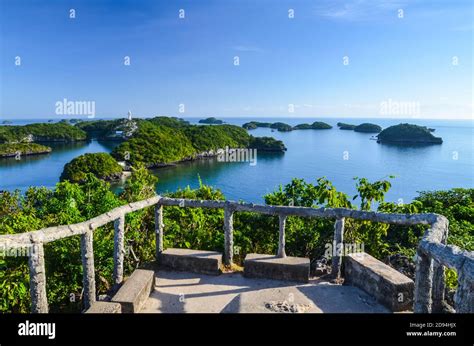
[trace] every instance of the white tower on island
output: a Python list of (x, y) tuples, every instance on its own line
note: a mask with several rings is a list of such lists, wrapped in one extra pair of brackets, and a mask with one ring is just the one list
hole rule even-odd
[(128, 112), (128, 120), (131, 121), (132, 119), (132, 114), (130, 110)]

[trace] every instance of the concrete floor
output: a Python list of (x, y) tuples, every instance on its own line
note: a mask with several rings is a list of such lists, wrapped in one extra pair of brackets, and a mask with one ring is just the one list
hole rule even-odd
[(154, 290), (140, 312), (146, 313), (260, 313), (283, 312), (277, 308), (282, 306), (298, 312), (327, 313), (389, 313), (389, 311), (360, 289), (350, 286), (336, 285), (323, 281), (314, 280), (307, 284), (273, 280), (244, 278), (240, 273), (222, 274), (218, 276), (211, 276), (186, 272), (160, 271), (155, 274), (156, 280)]

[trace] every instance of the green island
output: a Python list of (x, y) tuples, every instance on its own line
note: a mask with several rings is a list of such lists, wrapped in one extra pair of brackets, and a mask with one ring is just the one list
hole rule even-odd
[(257, 128), (259, 127), (268, 128), (273, 124), (268, 122), (262, 122), (252, 121), (243, 124), (242, 127), (248, 130), (252, 130)]
[[(30, 187), (26, 193), (5, 191), (0, 192), (0, 234), (16, 234), (52, 226), (76, 223), (87, 220), (107, 212), (116, 207), (154, 196), (157, 180), (145, 167), (136, 166), (120, 194), (113, 193), (108, 183), (89, 173), (78, 184), (66, 180), (59, 183), (52, 189), (41, 187)], [(327, 179), (320, 178), (314, 183), (299, 179), (295, 179), (265, 196), (265, 204), (270, 205), (291, 205), (317, 208), (324, 207), (342, 207), (370, 211), (393, 213), (439, 213), (445, 215), (451, 224), (447, 242), (470, 251), (474, 250), (474, 219), (474, 189), (454, 189), (446, 191), (421, 192), (412, 203), (402, 205), (385, 201), (384, 197), (391, 187), (391, 182), (386, 180), (371, 182), (361, 177), (356, 180), (356, 196), (350, 196), (340, 191)], [(83, 288), (80, 237), (70, 237), (46, 245), (45, 267), (48, 274), (48, 288), (47, 293), (51, 312), (79, 312), (83, 307), (81, 292)], [(366, 252), (383, 261), (396, 255), (408, 262), (403, 268), (406, 275), (414, 277), (414, 258), (420, 238), (428, 226), (423, 225), (407, 226), (385, 224), (349, 219), (345, 225), (345, 241), (351, 243), (364, 243)], [(164, 243), (168, 247), (223, 251), (223, 210), (217, 209), (167, 207), (164, 211), (164, 223), (166, 227)], [(247, 253), (276, 253), (278, 246), (278, 217), (249, 212), (241, 212), (234, 215), (234, 246), (240, 249), (234, 256), (234, 263), (241, 265)], [(332, 220), (295, 217), (288, 217), (286, 221), (286, 250), (288, 256), (308, 257), (313, 260), (321, 258), (326, 250), (325, 245), (333, 241), (334, 224)], [(131, 250), (124, 254), (124, 273), (128, 276), (139, 266), (155, 259), (155, 251), (154, 214), (153, 207), (127, 215), (125, 242)], [(29, 277), (29, 268), (24, 258), (13, 256), (0, 257), (2, 280), (0, 287), (0, 312), (28, 312), (30, 308)], [(110, 223), (94, 231), (94, 251), (97, 294), (106, 294), (113, 285), (113, 275), (114, 227)], [(219, 190), (201, 183), (198, 189), (185, 188), (165, 195), (170, 197), (203, 200), (225, 200), (225, 196)], [(447, 295), (449, 302), (456, 287), (456, 271), (447, 269), (446, 273)]]
[(10, 157), (14, 157), (26, 155), (33, 155), (46, 154), (51, 152), (53, 150), (49, 147), (35, 143), (2, 143), (0, 146), (0, 157), (5, 158)]
[(272, 123), (270, 127), (271, 129), (275, 129), (281, 132), (288, 132), (293, 130), (293, 128), (291, 125), (281, 122), (274, 122), (276, 123)]
[(215, 155), (218, 149), (228, 148), (253, 148), (264, 151), (282, 152), (286, 149), (283, 143), (270, 137), (261, 138), (250, 136), (244, 128), (232, 125), (218, 125), (214, 126), (192, 125), (180, 118), (164, 117), (154, 117), (156, 118), (128, 120), (123, 119), (113, 120), (85, 121), (75, 125), (86, 133), (90, 139), (95, 137), (112, 140), (120, 140), (121, 142), (113, 151), (111, 155), (118, 161), (125, 161), (131, 165), (142, 164), (149, 168), (154, 168)]
[(123, 140), (129, 138), (133, 136), (137, 129), (137, 124), (140, 120), (116, 119), (112, 120), (83, 121), (74, 126), (83, 131), (87, 134), (88, 138), (97, 138), (103, 140)]
[(259, 151), (264, 152), (283, 152), (287, 150), (287, 149), (282, 141), (278, 140), (276, 140), (272, 137), (258, 137), (250, 136), (250, 139), (249, 148), (256, 149)]
[(287, 132), (295, 130), (302, 130), (311, 129), (315, 130), (326, 129), (330, 129), (333, 127), (327, 123), (315, 121), (311, 124), (303, 123), (304, 124), (299, 124), (294, 127), (288, 124), (281, 122), (270, 123), (262, 122), (253, 121), (242, 124), (243, 129), (251, 130), (255, 129), (259, 127), (270, 128), (275, 129), (282, 132)]
[(341, 122), (338, 122), (337, 125), (338, 126), (340, 130), (354, 130), (357, 125), (350, 124)]
[(431, 132), (432, 129), (422, 126), (405, 123), (401, 124), (388, 127), (378, 134), (377, 138), (378, 138), (377, 142), (380, 143), (408, 144), (442, 144), (443, 140), (439, 137), (435, 137)]
[(214, 124), (219, 125), (224, 123), (225, 122), (214, 117), (209, 117), (204, 119), (199, 120), (199, 123), (204, 124)]
[(293, 127), (293, 130), (300, 130), (311, 129), (315, 130), (326, 129), (332, 129), (332, 126), (326, 123), (316, 121), (311, 124), (303, 123), (305, 124), (299, 124)]
[(355, 126), (354, 130), (355, 132), (372, 133), (378, 133), (382, 131), (382, 128), (378, 125), (370, 123), (364, 123), (357, 126)]
[(60, 123), (44, 123), (32, 124), (21, 126), (0, 126), (0, 143), (18, 143), (41, 142), (67, 142), (82, 141), (87, 139), (87, 133), (77, 127), (64, 122)]
[(69, 180), (67, 181), (80, 183), (84, 181), (88, 173), (91, 173), (98, 178), (107, 181), (115, 181), (121, 179), (123, 169), (111, 155), (107, 153), (86, 153), (88, 154), (81, 155), (75, 158), (64, 166), (64, 169), (60, 177), (60, 181)]

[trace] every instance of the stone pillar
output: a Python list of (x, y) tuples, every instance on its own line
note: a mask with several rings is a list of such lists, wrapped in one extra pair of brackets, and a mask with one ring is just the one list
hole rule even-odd
[[(444, 266), (436, 261), (433, 261), (433, 272), (432, 295), (432, 313), (439, 313), (443, 312), (443, 302), (445, 298), (445, 270)], [(448, 234), (448, 224), (446, 226), (441, 243), (446, 245)]]
[(332, 270), (331, 274), (334, 279), (340, 279), (341, 277), (342, 258), (339, 254), (339, 251), (342, 251), (343, 247), (344, 230), (345, 218), (340, 218), (335, 221), (334, 228), (334, 241), (333, 243), (336, 248), (332, 250), (336, 255), (332, 257)]
[(286, 215), (279, 215), (279, 244), (277, 257), (284, 258), (286, 257), (285, 246), (285, 233), (286, 219)]
[(466, 258), (462, 267), (458, 272), (458, 287), (456, 291), (454, 299), (456, 312), (459, 313), (474, 313), (474, 257), (469, 257), (471, 258)]
[(163, 232), (164, 228), (163, 219), (163, 206), (161, 205), (156, 205), (155, 210), (155, 228), (156, 250), (156, 260), (159, 264), (160, 263), (163, 250)]
[(30, 293), (32, 306), (31, 307), (31, 313), (48, 313), (48, 305), (46, 289), (45, 263), (44, 260), (44, 251), (43, 244), (34, 240), (30, 250), (28, 265), (29, 263)]
[(94, 261), (93, 244), (93, 230), (87, 230), (87, 232), (81, 235), (81, 251), (83, 270), (83, 278), (84, 300), (84, 308), (88, 310), (96, 300), (95, 277)]
[(114, 238), (114, 261), (113, 282), (115, 286), (119, 285), (123, 282), (124, 260), (124, 252), (125, 254), (124, 245), (125, 221), (125, 215), (123, 215), (114, 221), (114, 231), (115, 229)]
[(433, 260), (428, 256), (422, 252), (423, 251), (418, 250), (416, 260), (415, 284), (414, 305), (414, 313), (431, 313), (432, 309), (432, 296), (433, 274)]
[(226, 205), (224, 209), (224, 235), (225, 241), (224, 264), (226, 265), (232, 265), (233, 259), (233, 210), (230, 209), (230, 207)]

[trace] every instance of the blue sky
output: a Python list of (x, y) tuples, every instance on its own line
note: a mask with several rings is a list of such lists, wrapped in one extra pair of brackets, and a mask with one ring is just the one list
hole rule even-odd
[[(249, 116), (290, 117), (370, 117), (473, 118), (473, 5), (471, 0), (391, 1), (376, 0), (318, 1), (255, 0), (127, 1), (86, 0), (80, 1), (26, 1), (0, 0), (1, 49), (0, 64), (0, 117), (5, 118), (55, 118), (56, 101), (94, 101), (97, 116), (112, 117), (125, 115), (129, 109), (138, 116), (167, 115), (185, 117), (215, 116), (220, 117)], [(381, 112), (381, 105), (389, 100), (394, 104), (417, 104), (417, 111), (405, 114)], [(185, 9), (185, 19), (179, 19), (179, 9)], [(130, 66), (123, 64), (126, 56), (130, 57)], [(70, 19), (70, 9), (74, 9), (76, 18)], [(294, 18), (289, 18), (289, 9), (294, 9)], [(16, 65), (16, 57), (20, 57), (22, 65)], [(184, 112), (180, 114), (180, 104), (184, 104)], [(240, 64), (234, 65), (236, 55)]]

